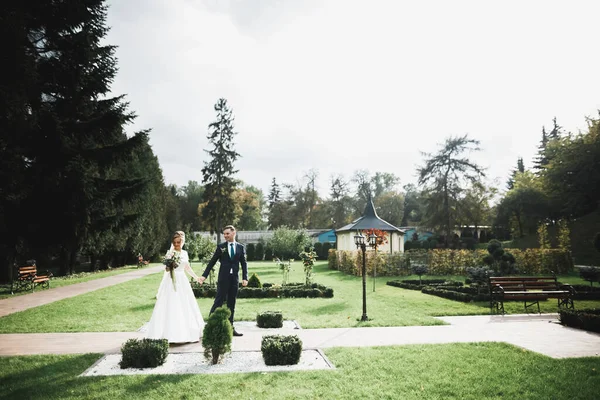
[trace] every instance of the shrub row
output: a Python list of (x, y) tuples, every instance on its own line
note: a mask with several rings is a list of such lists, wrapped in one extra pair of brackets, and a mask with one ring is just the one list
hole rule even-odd
[[(238, 293), (238, 298), (331, 298), (334, 296), (333, 289), (323, 285), (314, 283), (309, 285), (295, 283), (293, 284), (280, 285), (264, 283), (262, 288), (254, 287), (240, 287)], [(195, 297), (200, 298), (211, 298), (216, 296), (216, 285), (210, 285), (206, 284), (202, 285), (192, 282), (192, 287)]]
[[(393, 253), (393, 254), (368, 251), (366, 255), (366, 273), (372, 276), (374, 268), (378, 276), (405, 276), (411, 274), (410, 266), (415, 264), (426, 265), (431, 275), (466, 275), (466, 268), (484, 266), (483, 258), (489, 254), (487, 250), (482, 249), (470, 250), (434, 249), (430, 250), (410, 250), (403, 253)], [(560, 249), (510, 249), (510, 253), (515, 257), (515, 266), (519, 273), (529, 275), (546, 274), (552, 271), (557, 274), (566, 274), (574, 269), (573, 262), (570, 252)], [(362, 254), (358, 251), (347, 251), (331, 249), (328, 256), (328, 267), (352, 275), (360, 276), (362, 271)]]
[(461, 282), (457, 281), (435, 280), (422, 280), (422, 283), (428, 283), (423, 285), (419, 285), (417, 280), (398, 280), (394, 281), (388, 281), (386, 285), (413, 290), (419, 290), (423, 293), (445, 298), (464, 302), (479, 301), (490, 301), (490, 296), (484, 288), (484, 293), (478, 293), (478, 289), (474, 287), (463, 287)]
[(489, 294), (472, 294), (459, 292), (454, 289), (452, 290), (439, 289), (438, 287), (427, 286), (422, 289), (422, 293), (433, 295), (444, 298), (452, 300), (460, 301), (466, 303), (474, 301), (489, 301), (490, 297)]
[(559, 317), (560, 323), (566, 326), (577, 328), (594, 332), (600, 332), (600, 309), (567, 310), (559, 310)]
[(600, 287), (593, 287), (586, 285), (572, 285), (575, 291), (575, 295), (573, 297), (574, 300), (600, 300)]
[(464, 284), (459, 281), (444, 280), (438, 279), (428, 279), (430, 280), (423, 279), (419, 285), (419, 280), (401, 280), (389, 281), (385, 284), (392, 286), (398, 287), (411, 290), (420, 290), (424, 287), (429, 286), (435, 286), (444, 285), (447, 287), (460, 287)]

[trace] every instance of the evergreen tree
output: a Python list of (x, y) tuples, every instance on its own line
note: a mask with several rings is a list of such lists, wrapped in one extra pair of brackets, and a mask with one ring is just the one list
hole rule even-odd
[(268, 204), (269, 210), (271, 210), (275, 204), (282, 200), (280, 196), (281, 192), (281, 191), (279, 186), (276, 181), (276, 177), (273, 177), (272, 180), (271, 188), (268, 197)]
[(600, 202), (600, 147), (600, 118), (588, 118), (588, 130), (577, 135), (563, 137), (551, 144), (550, 149), (553, 158), (546, 169), (542, 173), (543, 185), (551, 200), (552, 208), (555, 212), (553, 220), (561, 217), (572, 218), (579, 217), (598, 209)]
[(557, 124), (556, 116), (553, 120), (553, 128), (548, 134), (543, 126), (542, 130), (542, 138), (539, 146), (538, 147), (538, 153), (534, 161), (534, 168), (539, 172), (545, 169), (554, 157), (555, 152), (550, 149), (549, 144), (558, 141), (561, 137), (562, 131), (562, 127)]
[(27, 59), (27, 75), (22, 79), (32, 79), (28, 101), (24, 103), (28, 121), (36, 123), (22, 125), (15, 134), (25, 133), (27, 145), (22, 154), (27, 164), (27, 176), (23, 177), (29, 191), (20, 203), (29, 218), (21, 220), (24, 239), (38, 254), (56, 250), (61, 254), (61, 273), (72, 273), (77, 255), (86, 249), (91, 237), (102, 232), (117, 232), (134, 222), (138, 216), (125, 212), (129, 204), (138, 200), (147, 183), (142, 176), (127, 176), (133, 154), (144, 146), (147, 140), (147, 131), (139, 132), (128, 138), (123, 127), (135, 118), (122, 96), (110, 97), (110, 86), (117, 71), (114, 47), (101, 44), (107, 32), (106, 21), (106, 7), (104, 0), (89, 0), (84, 3), (75, 0), (41, 3), (35, 7), (25, 6), (11, 18), (11, 24), (18, 25), (17, 60)]
[(29, 37), (30, 33), (39, 30), (40, 20), (44, 10), (32, 9), (24, 2), (11, 1), (2, 3), (0, 7), (0, 34), (3, 50), (7, 57), (3, 64), (3, 73), (0, 77), (0, 257), (0, 281), (4, 282), (12, 280), (13, 265), (23, 248), (30, 215), (23, 206), (24, 200), (30, 196), (34, 185), (30, 177), (31, 150), (35, 137), (36, 115), (31, 112), (39, 101), (40, 97), (36, 66), (36, 52)]
[(545, 153), (548, 141), (547, 133), (544, 126), (542, 129), (542, 138), (539, 146), (538, 147), (538, 153), (533, 162), (534, 166), (534, 169), (539, 170), (543, 169), (548, 162), (547, 158)]
[(524, 164), (523, 161), (522, 157), (519, 157), (518, 160), (517, 164), (517, 168), (512, 170), (511, 175), (508, 181), (507, 182), (507, 189), (510, 190), (514, 188), (514, 179), (517, 173), (521, 173), (525, 172)]
[(268, 229), (275, 229), (286, 224), (288, 220), (286, 213), (289, 207), (283, 200), (281, 193), (281, 189), (275, 178), (273, 178), (269, 194), (267, 198), (268, 208)]
[(203, 228), (202, 222), (198, 213), (198, 206), (203, 202), (204, 187), (195, 181), (188, 181), (187, 185), (181, 188), (179, 197), (181, 208), (183, 223), (182, 227), (184, 231), (201, 231)]
[(232, 223), (235, 217), (235, 206), (233, 196), (236, 186), (236, 182), (233, 177), (237, 172), (234, 168), (234, 163), (240, 155), (234, 149), (233, 137), (237, 134), (234, 130), (234, 118), (232, 110), (228, 106), (226, 99), (220, 98), (214, 106), (218, 119), (210, 124), (208, 138), (212, 148), (206, 151), (211, 157), (202, 169), (204, 189), (204, 202), (200, 208), (203, 217), (210, 226), (211, 233), (217, 232), (219, 236), (223, 226), (223, 222)]

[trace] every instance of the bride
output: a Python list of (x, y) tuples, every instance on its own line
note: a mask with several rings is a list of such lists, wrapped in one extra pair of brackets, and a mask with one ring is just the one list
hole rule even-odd
[(172, 238), (172, 245), (165, 258), (172, 258), (175, 262), (172, 269), (167, 266), (157, 293), (157, 300), (148, 327), (146, 337), (152, 339), (166, 339), (171, 343), (198, 342), (204, 326), (204, 322), (190, 284), (187, 279), (186, 272), (198, 282), (198, 277), (191, 268), (189, 261), (188, 253), (182, 249), (185, 241), (185, 234), (181, 231), (176, 231)]

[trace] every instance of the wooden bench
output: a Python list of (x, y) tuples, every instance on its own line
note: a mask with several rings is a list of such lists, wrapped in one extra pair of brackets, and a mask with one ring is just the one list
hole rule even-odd
[(35, 260), (29, 260), (26, 264), (19, 266), (15, 264), (15, 270), (13, 279), (11, 283), (11, 295), (16, 290), (31, 290), (33, 292), (36, 286), (41, 286), (44, 288), (50, 288), (50, 278), (52, 277), (52, 273), (48, 271), (39, 275), (37, 269)]
[(575, 292), (572, 286), (558, 282), (554, 274), (551, 276), (521, 276), (499, 277), (489, 277), (490, 301), (491, 312), (498, 312), (505, 313), (504, 306), (504, 301), (523, 301), (526, 313), (529, 307), (536, 305), (540, 314), (539, 301), (554, 298), (558, 300), (558, 307), (574, 308), (573, 299)]

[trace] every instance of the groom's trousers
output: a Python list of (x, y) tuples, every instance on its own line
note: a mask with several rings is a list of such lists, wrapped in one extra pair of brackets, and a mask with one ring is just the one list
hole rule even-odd
[(235, 306), (239, 287), (239, 282), (234, 274), (229, 274), (231, 275), (227, 278), (219, 280), (217, 284), (217, 291), (214, 303), (210, 311), (210, 315), (218, 308), (222, 306), (225, 301), (227, 302), (227, 306), (231, 312), (230, 319), (229, 319), (233, 327)]

